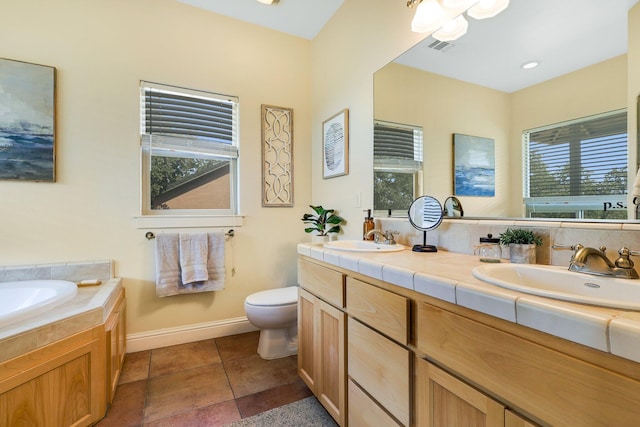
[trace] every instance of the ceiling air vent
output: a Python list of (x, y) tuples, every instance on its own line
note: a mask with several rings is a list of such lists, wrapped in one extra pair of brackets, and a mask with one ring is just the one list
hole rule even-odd
[(432, 49), (438, 51), (443, 52), (452, 48), (454, 45), (451, 43), (434, 39), (433, 40), (433, 41), (426, 46), (430, 49)]

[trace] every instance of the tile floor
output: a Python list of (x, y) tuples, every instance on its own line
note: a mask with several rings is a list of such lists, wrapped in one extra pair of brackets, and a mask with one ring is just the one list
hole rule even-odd
[(120, 380), (113, 402), (105, 418), (98, 423), (98, 427), (149, 426), (222, 426), (267, 410), (302, 399), (312, 394), (297, 374), (297, 356), (265, 361), (256, 354), (259, 331), (127, 354)]

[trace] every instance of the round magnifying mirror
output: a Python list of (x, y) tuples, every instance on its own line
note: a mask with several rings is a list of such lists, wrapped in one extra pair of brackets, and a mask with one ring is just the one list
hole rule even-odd
[(433, 245), (426, 245), (426, 231), (432, 230), (438, 227), (442, 221), (443, 214), (443, 210), (438, 200), (430, 196), (422, 196), (415, 199), (410, 206), (408, 213), (408, 218), (412, 226), (417, 229), (423, 231), (423, 245), (414, 245), (412, 250), (418, 252), (437, 252), (437, 248)]
[(449, 196), (445, 201), (443, 207), (443, 216), (449, 218), (461, 218), (464, 214), (462, 206), (460, 200), (454, 196)]

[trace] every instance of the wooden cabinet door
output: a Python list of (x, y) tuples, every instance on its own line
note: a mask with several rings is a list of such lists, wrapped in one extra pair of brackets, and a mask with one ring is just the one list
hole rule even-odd
[(317, 395), (316, 376), (318, 359), (315, 353), (317, 331), (316, 312), (317, 300), (313, 295), (301, 288), (299, 289), (298, 310), (298, 372), (301, 378), (313, 393)]
[(505, 410), (504, 406), (434, 365), (422, 359), (417, 359), (417, 397), (416, 401), (417, 411), (417, 425), (429, 427), (503, 427), (505, 423)]
[(319, 370), (317, 377), (317, 398), (340, 425), (345, 425), (345, 397), (346, 393), (345, 376), (345, 313), (322, 301), (318, 300), (319, 307), (317, 320), (319, 324), (318, 342), (316, 353), (320, 359), (318, 366)]
[(522, 417), (516, 413), (507, 409), (505, 412), (505, 427), (539, 427), (538, 425)]
[(345, 418), (346, 399), (345, 368), (346, 363), (345, 354), (345, 315), (342, 311), (323, 301), (301, 288), (299, 292), (298, 317), (298, 371), (300, 376), (325, 408), (341, 426), (346, 425)]

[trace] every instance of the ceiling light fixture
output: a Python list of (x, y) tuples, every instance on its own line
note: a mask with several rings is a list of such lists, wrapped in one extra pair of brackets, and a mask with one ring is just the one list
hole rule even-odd
[(537, 67), (540, 63), (540, 61), (536, 60), (532, 61), (529, 61), (524, 63), (519, 67), (526, 70), (531, 69)]
[(455, 40), (462, 36), (467, 32), (468, 26), (468, 22), (463, 15), (459, 15), (458, 17), (448, 22), (444, 25), (437, 31), (432, 34), (433, 38), (442, 41), (450, 41)]
[(256, 0), (259, 2), (263, 4), (271, 5), (278, 4), (279, 0)]
[[(445, 10), (437, 0), (421, 0), (418, 5), (411, 26), (413, 32), (424, 33), (430, 33), (436, 30), (442, 26), (442, 23), (449, 19)], [(411, 7), (418, 1), (414, 0), (407, 3), (407, 7)]]
[(425, 33), (431, 33), (435, 39), (442, 41), (450, 41), (455, 40), (465, 34), (468, 28), (468, 21), (463, 17), (464, 12), (476, 19), (482, 19), (495, 16), (507, 8), (510, 0), (407, 0), (407, 7), (411, 8), (416, 6), (416, 11), (411, 26), (412, 32)]
[(467, 15), (475, 19), (481, 19), (490, 18), (495, 16), (507, 8), (509, 4), (509, 0), (481, 0), (467, 11)]

